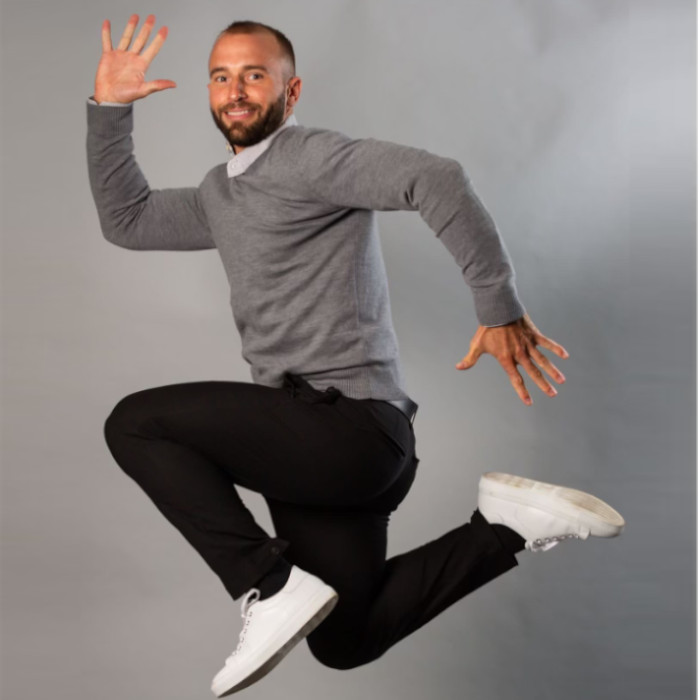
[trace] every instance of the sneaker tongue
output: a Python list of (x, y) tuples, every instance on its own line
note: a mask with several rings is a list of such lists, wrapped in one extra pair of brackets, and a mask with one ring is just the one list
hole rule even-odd
[(258, 589), (253, 588), (248, 592), (243, 600), (241, 607), (241, 616), (245, 619), (249, 610), (252, 605), (258, 601), (260, 597), (260, 593)]

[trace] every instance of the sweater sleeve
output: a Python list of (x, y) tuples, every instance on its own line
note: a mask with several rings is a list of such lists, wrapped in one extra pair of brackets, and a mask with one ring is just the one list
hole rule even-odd
[(317, 130), (306, 130), (304, 156), (295, 162), (303, 164), (303, 173), (310, 195), (342, 207), (381, 210), (416, 210), (452, 255), (461, 269), (464, 280), (470, 286), (479, 323), (485, 326), (503, 325), (524, 316), (525, 311), (517, 295), (514, 273), (506, 250), (494, 222), (474, 191), (461, 165), (455, 160), (439, 157), (423, 150), (372, 139), (352, 140), (336, 132)]
[(133, 110), (131, 106), (113, 107), (88, 103), (87, 157), (90, 184), (104, 236), (109, 241), (121, 247), (138, 250), (196, 250), (215, 248), (197, 188), (186, 188), (151, 190), (133, 155)]

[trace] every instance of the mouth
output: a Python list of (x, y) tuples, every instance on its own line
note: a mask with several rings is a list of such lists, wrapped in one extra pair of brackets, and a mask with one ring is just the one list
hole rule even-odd
[(222, 115), (225, 115), (229, 120), (234, 121), (242, 121), (247, 119), (254, 115), (256, 110), (252, 108), (238, 108), (234, 109), (228, 109), (222, 111)]

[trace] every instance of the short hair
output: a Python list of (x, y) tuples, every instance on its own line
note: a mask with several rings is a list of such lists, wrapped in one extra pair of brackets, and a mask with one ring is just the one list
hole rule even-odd
[(219, 34), (220, 37), (226, 34), (242, 34), (269, 33), (273, 35), (277, 41), (282, 51), (283, 56), (289, 60), (292, 68), (292, 75), (296, 73), (294, 49), (289, 39), (280, 31), (263, 23), (252, 21), (234, 21)]

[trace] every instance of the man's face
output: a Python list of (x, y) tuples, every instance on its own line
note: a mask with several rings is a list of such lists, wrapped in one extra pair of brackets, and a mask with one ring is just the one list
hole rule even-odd
[(277, 129), (291, 113), (299, 95), (301, 84), (300, 78), (292, 77), (292, 70), (273, 34), (266, 33), (222, 35), (212, 49), (209, 63), (210, 81), (208, 85), (212, 115), (217, 125), (237, 153), (245, 148), (261, 141)]

